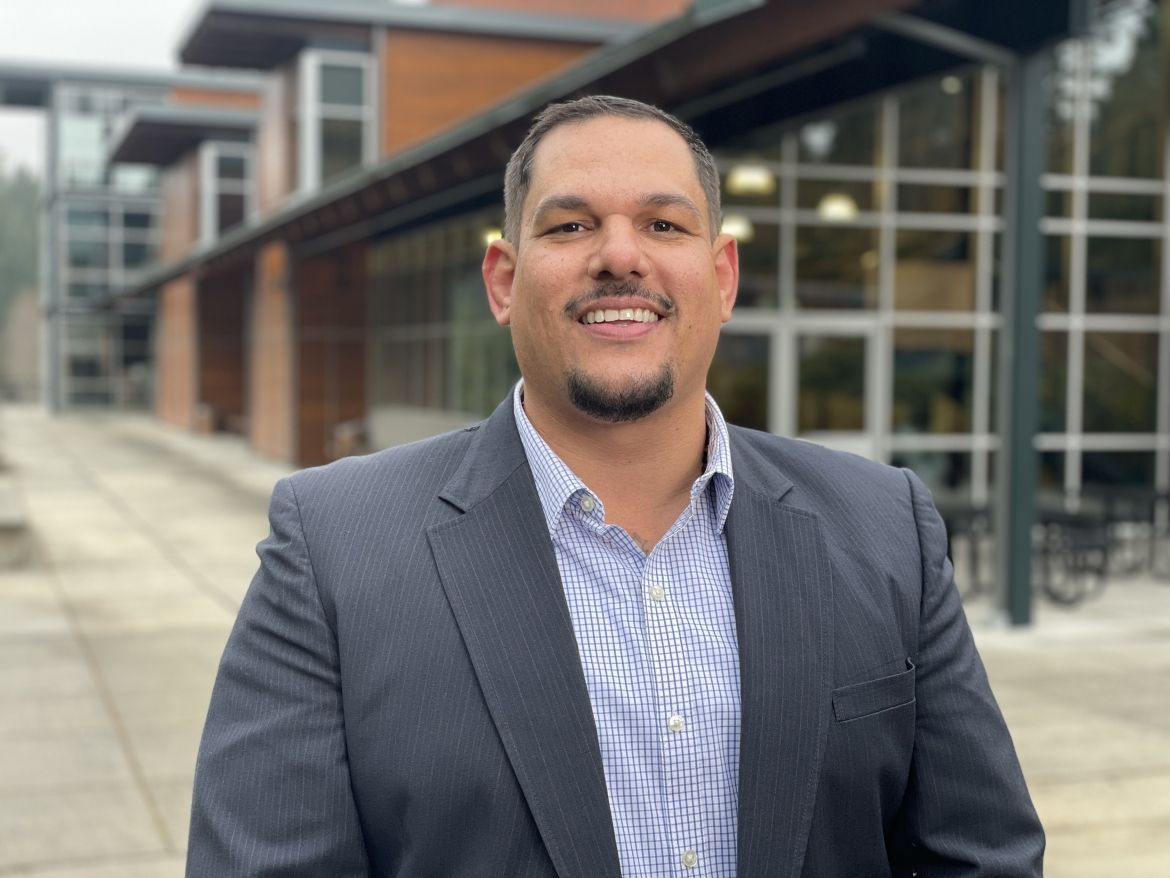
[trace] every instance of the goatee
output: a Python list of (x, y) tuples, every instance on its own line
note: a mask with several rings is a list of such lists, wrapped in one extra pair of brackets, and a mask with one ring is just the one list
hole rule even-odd
[(582, 412), (598, 420), (613, 423), (636, 421), (656, 411), (672, 398), (674, 390), (674, 374), (669, 364), (664, 364), (657, 375), (643, 377), (619, 388), (604, 385), (573, 369), (567, 374), (567, 386), (571, 402)]

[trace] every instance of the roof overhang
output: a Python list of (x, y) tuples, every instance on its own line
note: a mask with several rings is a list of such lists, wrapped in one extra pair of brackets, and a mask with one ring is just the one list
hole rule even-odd
[(258, 116), (254, 112), (176, 105), (166, 105), (155, 107), (144, 107), (133, 112), (126, 118), (112, 142), (107, 159), (108, 163), (136, 163), (167, 167), (204, 141), (221, 139), (232, 140), (247, 140), (255, 130)]
[(418, 29), (513, 36), (581, 43), (601, 43), (631, 35), (645, 24), (557, 15), (535, 15), (495, 10), (446, 6), (409, 6), (363, 0), (333, 0), (327, 4), (317, 0), (208, 0), (191, 24), (179, 47), (179, 58), (185, 64), (269, 70), (287, 63), (308, 45), (369, 49), (372, 28)]
[[(619, 94), (662, 106), (689, 121), (712, 146), (743, 131), (797, 117), (834, 102), (862, 96), (935, 71), (986, 60), (986, 51), (1003, 61), (1037, 49), (1070, 33), (1070, 10), (1082, 0), (1034, 0), (1023, 10), (1017, 0), (830, 0), (811, 5), (804, 0), (728, 0), (714, 8), (693, 8), (689, 14), (648, 30), (632, 40), (601, 47), (576, 66), (438, 136), (342, 179), (232, 232), (175, 263), (155, 269), (121, 295), (144, 295), (182, 274), (209, 275), (249, 257), (263, 242), (286, 239), (297, 253), (307, 256), (438, 216), (500, 191), (505, 161), (523, 137), (534, 113), (550, 102), (590, 94)], [(996, 18), (1019, 17), (1021, 28), (1005, 38)], [(910, 34), (920, 21), (930, 25), (929, 32)], [(713, 52), (712, 46), (733, 46), (735, 51)]]

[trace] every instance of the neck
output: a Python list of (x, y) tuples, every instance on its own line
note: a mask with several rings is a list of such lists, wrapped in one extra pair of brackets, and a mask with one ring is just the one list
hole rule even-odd
[(674, 399), (659, 411), (633, 422), (613, 424), (597, 421), (574, 410), (543, 405), (543, 401), (526, 394), (524, 402), (526, 415), (548, 445), (601, 500), (606, 509), (606, 521), (622, 526), (648, 551), (676, 519), (689, 500), (691, 486), (702, 470), (706, 447), (705, 396), (700, 392), (687, 399)]

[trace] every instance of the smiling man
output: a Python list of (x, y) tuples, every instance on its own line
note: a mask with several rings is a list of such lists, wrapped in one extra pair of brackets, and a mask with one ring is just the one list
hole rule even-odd
[(482, 265), (491, 310), (511, 332), (523, 380), (487, 421), (466, 431), (301, 473), (277, 485), (259, 567), (224, 655), (200, 752), (188, 860), (188, 875), (391, 876), (1029, 876), (1040, 874), (1044, 838), (958, 602), (940, 519), (915, 475), (803, 443), (728, 426), (704, 387), (722, 323), (730, 319), (739, 274), (735, 240), (719, 233), (719, 177), (706, 147), (685, 124), (645, 104), (613, 97), (590, 97), (546, 108), (507, 166), (505, 239), (491, 244)]

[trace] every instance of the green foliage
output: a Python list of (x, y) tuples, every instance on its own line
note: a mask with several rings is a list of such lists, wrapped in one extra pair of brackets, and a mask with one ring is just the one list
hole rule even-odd
[(0, 156), (0, 324), (5, 319), (9, 302), (22, 290), (36, 287), (38, 278), (38, 266), (40, 215), (40, 187), (38, 179), (21, 167), (10, 173)]

